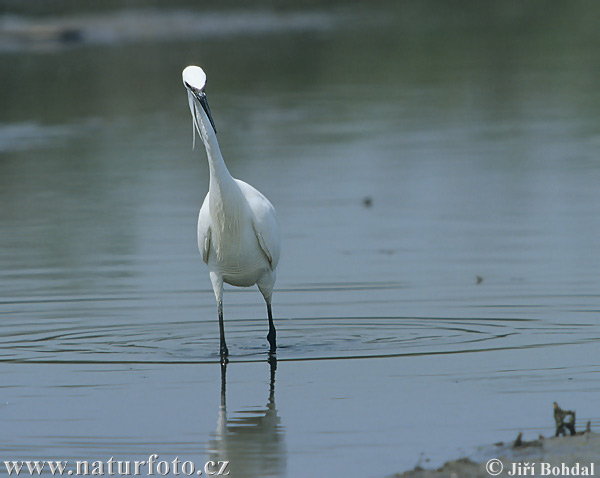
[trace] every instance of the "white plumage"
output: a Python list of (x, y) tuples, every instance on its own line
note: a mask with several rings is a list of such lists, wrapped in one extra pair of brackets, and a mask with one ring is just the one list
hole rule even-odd
[(244, 288), (257, 284), (266, 302), (269, 322), (269, 332), (267, 336), (272, 353), (276, 348), (276, 333), (271, 312), (271, 300), (280, 252), (279, 228), (274, 207), (267, 198), (252, 186), (231, 176), (222, 157), (216, 136), (216, 132), (204, 90), (207, 77), (201, 68), (189, 65), (183, 72), (183, 81), (187, 91), (194, 127), (205, 146), (208, 158), (210, 177), (209, 190), (200, 210), (198, 222), (198, 244), (204, 262), (208, 265), (212, 284), (217, 302), (220, 328), (221, 356), (226, 357), (228, 353), (224, 335), (223, 314), (223, 282)]

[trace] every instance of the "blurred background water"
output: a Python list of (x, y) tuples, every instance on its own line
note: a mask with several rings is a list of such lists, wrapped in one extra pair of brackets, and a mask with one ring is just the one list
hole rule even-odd
[[(0, 10), (0, 412), (2, 440), (0, 460), (26, 458), (145, 460), (152, 452), (167, 460), (184, 456), (198, 463), (215, 458), (231, 460), (234, 476), (383, 476), (421, 464), (433, 466), (481, 444), (552, 431), (552, 401), (577, 410), (577, 420), (599, 426), (600, 202), (600, 74), (598, 4), (590, 2), (445, 1), (277, 2), (175, 2), (3, 1)], [(233, 175), (248, 181), (270, 198), (279, 213), (283, 244), (274, 301), (279, 346), (277, 367), (268, 364), (264, 302), (256, 289), (227, 289), (225, 296), (226, 328), (231, 357), (226, 380), (218, 364), (218, 331), (213, 291), (196, 246), (196, 218), (209, 183), (204, 148), (191, 149), (192, 127), (180, 73), (187, 64), (200, 64), (208, 74), (207, 91), (224, 156)]]

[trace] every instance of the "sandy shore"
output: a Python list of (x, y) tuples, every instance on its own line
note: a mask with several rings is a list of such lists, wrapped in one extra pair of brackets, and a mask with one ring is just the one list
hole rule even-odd
[[(600, 476), (600, 434), (589, 432), (582, 435), (562, 437), (543, 438), (526, 443), (524, 447), (514, 448), (512, 443), (482, 448), (476, 453), (476, 457), (462, 458), (445, 463), (442, 467), (433, 470), (420, 468), (394, 475), (397, 478), (488, 478), (492, 476)], [(494, 458), (501, 462), (488, 462)], [(492, 474), (487, 471), (486, 466), (490, 467)], [(532, 468), (523, 468), (526, 463)], [(513, 464), (521, 464), (521, 468)]]

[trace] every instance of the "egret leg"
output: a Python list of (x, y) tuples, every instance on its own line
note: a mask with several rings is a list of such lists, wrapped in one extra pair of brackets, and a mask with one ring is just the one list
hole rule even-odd
[(277, 360), (276, 356), (273, 352), (269, 352), (268, 362), (270, 369), (270, 375), (269, 398), (269, 408), (274, 408), (275, 406), (274, 391), (275, 393), (275, 375), (277, 367)]
[(274, 353), (276, 349), (276, 330), (274, 325), (271, 306), (270, 302), (267, 302), (267, 309), (269, 325), (269, 331), (267, 337), (267, 339), (270, 345), (270, 353)]
[(227, 361), (222, 361), (221, 364), (221, 406), (224, 410), (226, 407), (226, 381), (227, 365)]
[(214, 292), (218, 307), (219, 330), (220, 332), (220, 353), (222, 361), (224, 361), (228, 355), (228, 349), (226, 345), (225, 338), (224, 328), (223, 311), (223, 303), (222, 299), (223, 295), (223, 279), (218, 275), (215, 272), (211, 271), (209, 275), (212, 283)]
[(223, 359), (227, 357), (229, 353), (228, 350), (225, 339), (224, 325), (223, 314), (223, 308), (222, 301), (219, 301), (218, 306), (219, 329), (220, 331), (220, 354)]

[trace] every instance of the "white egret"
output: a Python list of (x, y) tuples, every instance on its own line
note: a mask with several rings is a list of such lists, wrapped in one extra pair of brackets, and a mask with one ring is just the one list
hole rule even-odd
[(182, 71), (183, 83), (187, 90), (190, 110), (193, 118), (194, 140), (196, 131), (205, 145), (209, 166), (210, 179), (208, 192), (200, 210), (198, 222), (198, 243), (203, 261), (207, 264), (217, 303), (220, 334), (220, 354), (224, 359), (228, 354), (224, 331), (223, 312), (223, 282), (235, 286), (246, 287), (257, 285), (266, 302), (269, 326), (267, 338), (272, 352), (276, 350), (276, 332), (272, 317), (271, 301), (280, 251), (279, 228), (275, 210), (269, 200), (252, 186), (231, 176), (224, 162), (216, 136), (216, 130), (205, 93), (206, 75), (200, 67), (188, 66)]

